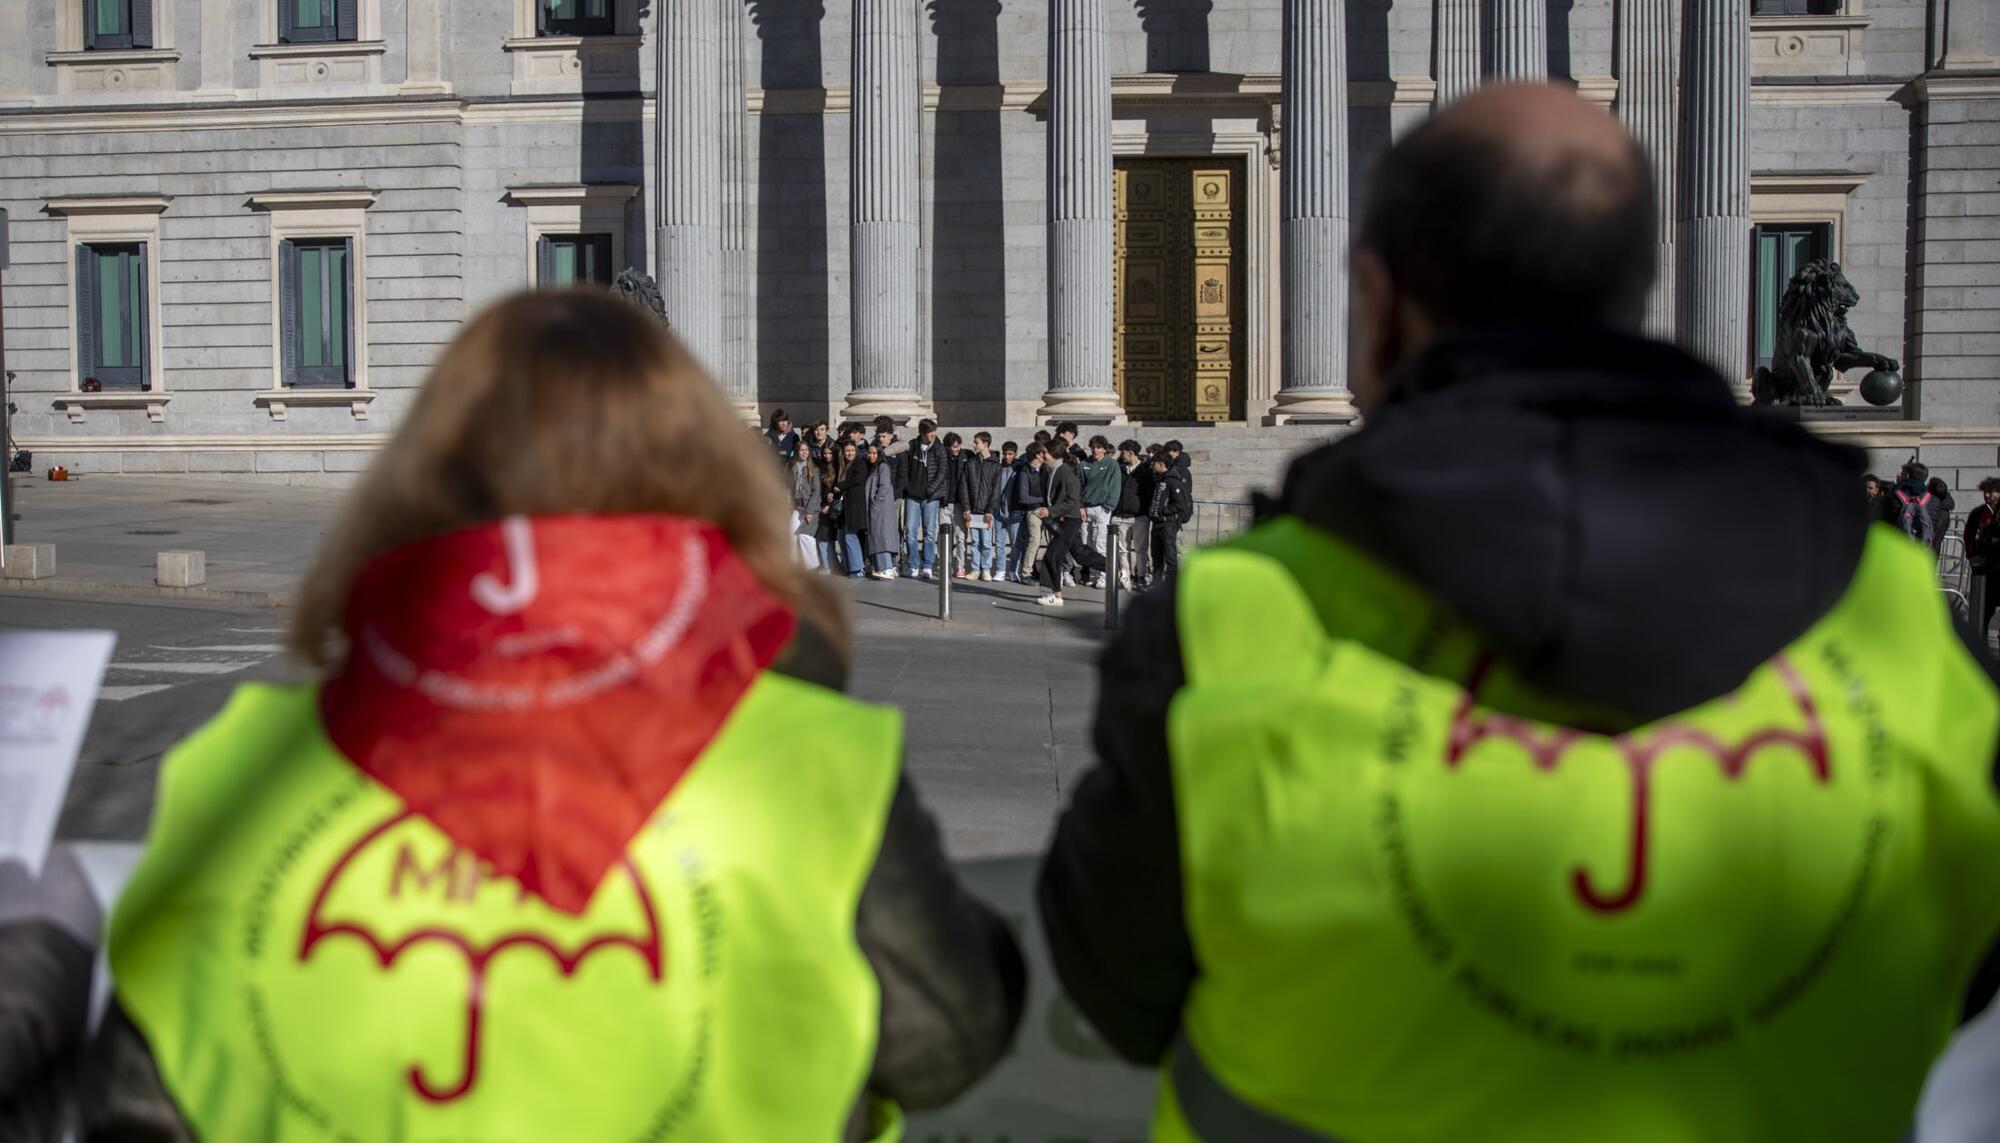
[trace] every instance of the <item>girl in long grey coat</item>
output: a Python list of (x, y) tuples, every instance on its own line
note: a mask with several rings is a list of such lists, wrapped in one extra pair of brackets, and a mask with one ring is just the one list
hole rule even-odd
[(870, 574), (877, 579), (895, 579), (895, 558), (901, 547), (895, 497), (894, 464), (874, 445), (869, 445), (868, 456), (871, 467), (866, 483), (867, 534), (866, 547), (875, 568)]

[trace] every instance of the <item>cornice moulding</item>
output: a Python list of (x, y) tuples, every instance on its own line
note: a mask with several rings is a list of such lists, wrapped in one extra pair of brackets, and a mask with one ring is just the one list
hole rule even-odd
[(255, 45), (246, 53), (252, 58), (336, 57), (378, 55), (386, 54), (386, 41), (376, 40)]
[(114, 66), (131, 64), (176, 62), (181, 59), (181, 52), (171, 48), (137, 48), (64, 52), (49, 52), (45, 54), (46, 66), (96, 65)]
[(45, 208), (49, 213), (63, 216), (162, 214), (173, 200), (173, 196), (160, 194), (129, 194), (120, 195), (69, 196), (45, 200)]
[(371, 189), (361, 188), (340, 188), (336, 189), (261, 192), (247, 196), (252, 208), (267, 211), (322, 209), (368, 209), (379, 199), (379, 193)]
[(508, 198), (520, 205), (577, 205), (594, 202), (626, 202), (638, 196), (639, 188), (632, 184), (572, 184), (568, 185), (528, 185), (508, 188), (506, 192)]
[(1781, 194), (1849, 193), (1863, 185), (1871, 175), (1865, 172), (1753, 172), (1751, 176), (1752, 191)]

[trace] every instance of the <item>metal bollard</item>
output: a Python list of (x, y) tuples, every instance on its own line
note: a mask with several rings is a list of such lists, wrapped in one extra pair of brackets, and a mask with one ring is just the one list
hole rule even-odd
[(949, 621), (951, 616), (952, 546), (956, 533), (948, 522), (941, 522), (937, 547), (938, 562), (937, 575), (939, 593), (938, 606), (938, 618), (942, 621)]
[(1105, 603), (1104, 626), (1106, 630), (1117, 630), (1119, 623), (1119, 587), (1123, 536), (1128, 526), (1122, 526), (1114, 521), (1108, 538), (1105, 568)]

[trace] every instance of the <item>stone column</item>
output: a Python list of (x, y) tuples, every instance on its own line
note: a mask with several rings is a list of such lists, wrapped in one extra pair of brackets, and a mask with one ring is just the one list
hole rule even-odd
[(1281, 178), (1282, 342), (1283, 381), (1272, 410), (1273, 421), (1351, 421), (1355, 414), (1346, 382), (1349, 281), (1347, 95), (1343, 0), (1284, 0), (1283, 16)]
[(1495, 0), (1488, 72), (1493, 79), (1503, 81), (1540, 81), (1548, 78), (1548, 36), (1546, 18), (1546, 0)]
[(1044, 419), (1109, 423), (1124, 418), (1114, 383), (1112, 346), (1114, 251), (1111, 132), (1111, 80), (1105, 42), (1105, 0), (1050, 0), (1048, 49), (1050, 93), (1047, 145), (1047, 225), (1049, 324), (1049, 384), (1037, 415)]
[(658, 211), (655, 273), (668, 320), (678, 336), (702, 364), (714, 372), (724, 365), (721, 337), (721, 166), (717, 160), (719, 121), (719, 9), (714, 0), (656, 0), (658, 49), (657, 62), (656, 156)]
[(853, 420), (885, 415), (903, 419), (927, 415), (927, 403), (919, 392), (916, 353), (918, 290), (917, 146), (917, 0), (853, 0), (850, 136), (850, 242), (852, 381), (842, 416)]
[(1674, 161), (1678, 123), (1677, 64), (1678, 0), (1622, 0), (1617, 9), (1618, 77), (1617, 113), (1627, 131), (1635, 138), (1650, 164), (1658, 207), (1658, 270), (1647, 308), (1645, 331), (1652, 336), (1670, 340), (1674, 327), (1675, 196), (1677, 174)]
[(755, 292), (748, 212), (748, 122), (745, 80), (745, 7), (740, 0), (707, 0), (719, 5), (721, 104), (719, 125), (722, 189), (722, 225), (721, 238), (724, 297), (723, 359), (720, 379), (736, 410), (748, 424), (760, 421), (756, 398), (754, 351)]
[(1742, 384), (1748, 370), (1748, 308), (1750, 237), (1747, 119), (1749, 97), (1748, 0), (1685, 0), (1681, 31), (1681, 98), (1678, 145), (1679, 176), (1676, 191), (1676, 327), (1679, 343), (1735, 384)]
[(1480, 41), (1480, 16), (1481, 0), (1436, 0), (1435, 61), (1437, 84), (1434, 107), (1441, 108), (1468, 93), (1479, 84), (1481, 72)]

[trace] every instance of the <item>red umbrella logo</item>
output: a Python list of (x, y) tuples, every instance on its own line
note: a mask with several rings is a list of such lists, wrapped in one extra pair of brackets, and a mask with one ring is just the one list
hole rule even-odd
[(561, 912), (580, 915), (635, 835), (707, 749), (742, 696), (792, 635), (794, 616), (735, 554), (722, 530), (707, 522), (659, 515), (515, 517), (422, 540), (379, 556), (358, 575), (344, 615), (351, 653), (322, 690), (321, 711), (328, 735), (341, 753), (463, 847)]
[(369, 829), (342, 853), (323, 878), (308, 912), (297, 958), (303, 965), (321, 944), (345, 936), (366, 945), (384, 974), (403, 954), (427, 942), (455, 948), (466, 960), (465, 1026), (456, 1077), (441, 1079), (421, 1062), (407, 1065), (409, 1087), (428, 1102), (447, 1103), (467, 1095), (478, 1082), (489, 966), (501, 955), (537, 951), (555, 962), (563, 978), (573, 978), (588, 957), (621, 949), (640, 957), (649, 980), (657, 985), (664, 976), (664, 944), (657, 911), (645, 880), (629, 857), (620, 857), (587, 910), (578, 917), (555, 911), (519, 884), (499, 877), (490, 864), (450, 841), (414, 811), (405, 809)]
[[(1730, 746), (1705, 731), (1688, 725), (1672, 725), (1609, 737), (1626, 766), (1632, 787), (1629, 870), (1624, 885), (1602, 891), (1581, 864), (1572, 871), (1571, 884), (1578, 898), (1593, 911), (1615, 913), (1632, 907), (1644, 892), (1648, 871), (1651, 778), (1655, 764), (1668, 749), (1690, 746), (1710, 756), (1728, 781), (1740, 780), (1752, 758), (1769, 747), (1788, 747), (1803, 755), (1819, 784), (1830, 781), (1830, 760), (1825, 730), (1812, 696), (1790, 663), (1781, 655), (1769, 663), (1802, 715), (1803, 729), (1765, 728)], [(1489, 738), (1510, 741), (1524, 749), (1540, 772), (1552, 772), (1580, 742), (1608, 740), (1574, 728), (1550, 728), (1527, 720), (1476, 707), (1474, 697), (1493, 663), (1490, 655), (1478, 664), (1456, 711), (1446, 753), (1446, 765), (1455, 771), (1470, 751)]]

